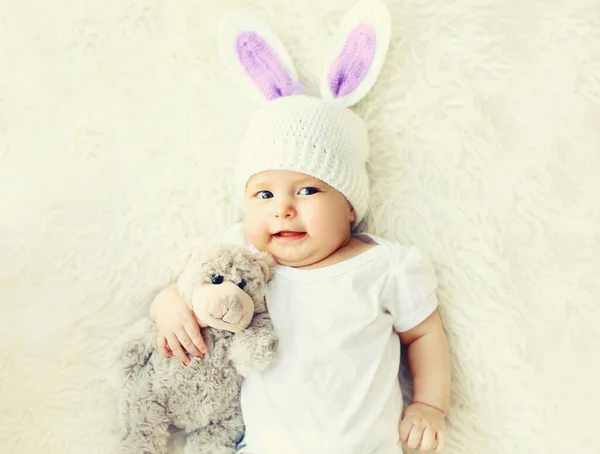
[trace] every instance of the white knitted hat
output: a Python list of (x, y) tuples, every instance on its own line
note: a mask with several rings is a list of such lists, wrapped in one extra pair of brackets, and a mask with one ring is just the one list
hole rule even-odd
[(366, 127), (362, 119), (345, 107), (313, 97), (298, 95), (287, 97), (283, 97), (270, 102), (257, 112), (251, 121), (242, 145), (238, 162), (236, 176), (238, 188), (243, 191), (249, 178), (256, 173), (268, 170), (285, 170), (299, 172), (320, 179), (344, 195), (355, 210), (357, 224), (363, 218), (367, 209), (369, 196), (369, 184), (366, 167), (369, 150)]
[(228, 13), (221, 22), (219, 42), (223, 59), (238, 77), (241, 85), (268, 101), (251, 120), (242, 146), (237, 168), (237, 183), (242, 190), (252, 175), (267, 170), (288, 170), (308, 174), (325, 182), (346, 196), (356, 212), (356, 225), (363, 217), (367, 209), (369, 194), (369, 185), (365, 167), (369, 152), (366, 128), (363, 121), (348, 109), (363, 98), (373, 86), (381, 70), (389, 45), (391, 30), (391, 18), (385, 4), (380, 0), (360, 0), (343, 18), (333, 40), (328, 60), (329, 64), (319, 83), (320, 98), (300, 95), (304, 87), (299, 81), (295, 67), (281, 40), (275, 35), (262, 15), (248, 10), (238, 10)]

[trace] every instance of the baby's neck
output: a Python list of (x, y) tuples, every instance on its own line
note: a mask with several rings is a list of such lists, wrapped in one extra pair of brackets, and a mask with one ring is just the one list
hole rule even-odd
[(375, 244), (368, 244), (350, 235), (348, 239), (337, 249), (331, 254), (318, 262), (304, 266), (296, 267), (294, 268), (305, 270), (317, 269), (331, 266), (352, 258), (375, 246)]

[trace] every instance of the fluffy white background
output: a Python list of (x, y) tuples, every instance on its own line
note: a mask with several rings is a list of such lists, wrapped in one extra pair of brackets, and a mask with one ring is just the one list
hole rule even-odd
[[(267, 12), (302, 73), (314, 86), (324, 64), (324, 43), (352, 1), (130, 0), (59, 1), (3, 0), (0, 11), (0, 452), (9, 454), (111, 453), (115, 451), (115, 393), (103, 379), (105, 351), (123, 324), (144, 313), (152, 296), (173, 278), (179, 254), (195, 236), (211, 238), (236, 218), (230, 174), (237, 141), (255, 103), (241, 94), (218, 60), (215, 38), (218, 20), (228, 8), (252, 3)], [(388, 62), (374, 91), (356, 110), (367, 120), (372, 140), (373, 204), (369, 220), (372, 232), (422, 247), (434, 258), (441, 281), (442, 313), (452, 346), (454, 379), (447, 454), (600, 454), (599, 328), (600, 324), (600, 101), (600, 6), (597, 0), (387, 0), (395, 22)]]

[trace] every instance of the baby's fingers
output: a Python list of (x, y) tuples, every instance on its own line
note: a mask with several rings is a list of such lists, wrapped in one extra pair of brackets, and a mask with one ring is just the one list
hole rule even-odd
[(411, 420), (407, 419), (403, 419), (400, 425), (399, 432), (400, 439), (403, 443), (407, 443), (408, 439), (413, 423)]
[(412, 449), (416, 449), (419, 445), (422, 439), (424, 429), (423, 425), (419, 422), (415, 422), (412, 427), (409, 434), (407, 442), (407, 446)]
[(167, 344), (167, 340), (166, 340), (165, 336), (159, 335), (157, 338), (157, 348), (160, 353), (161, 354), (166, 357), (171, 357), (172, 353), (170, 349)]
[(435, 432), (430, 426), (426, 427), (423, 433), (420, 450), (423, 452), (429, 451), (434, 448), (435, 444)]
[(437, 447), (434, 451), (438, 454), (442, 453), (445, 448), (446, 444), (446, 434), (445, 430), (439, 430), (436, 435), (437, 441)]
[(204, 353), (207, 351), (207, 347), (201, 335), (199, 326), (193, 322), (189, 322), (184, 325), (185, 332), (188, 336), (185, 338), (180, 340), (183, 345), (188, 352), (193, 355), (202, 358)]
[(186, 365), (190, 364), (190, 360), (179, 341), (175, 334), (171, 333), (171, 334), (167, 335), (167, 339), (168, 345), (172, 352), (179, 361)]

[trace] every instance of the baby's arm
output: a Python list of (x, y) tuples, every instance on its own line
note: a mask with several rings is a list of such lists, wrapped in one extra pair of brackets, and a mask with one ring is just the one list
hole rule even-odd
[(157, 349), (165, 356), (169, 357), (174, 355), (183, 363), (187, 365), (190, 361), (187, 352), (193, 356), (202, 357), (207, 348), (201, 335), (200, 328), (207, 326), (200, 323), (177, 290), (177, 284), (175, 283), (164, 289), (155, 297), (151, 304), (149, 314), (151, 319), (157, 327)]
[(444, 420), (449, 408), (451, 375), (448, 343), (437, 309), (424, 321), (410, 330), (399, 334), (401, 342), (408, 345), (408, 360), (410, 369), (413, 376), (413, 403), (405, 409), (404, 415), (400, 427), (400, 438), (410, 447), (415, 449), (421, 443), (421, 450), (426, 451), (434, 445), (434, 440), (438, 439), (436, 452), (441, 452), (445, 446), (445, 424)]
[[(178, 284), (174, 283), (160, 292), (153, 300), (150, 307), (150, 317), (158, 329), (157, 346), (162, 355), (169, 357), (174, 355), (183, 363), (187, 365), (190, 361), (188, 354), (202, 358), (207, 348), (199, 329), (207, 326), (198, 319), (178, 291)], [(235, 224), (224, 232), (222, 243), (245, 244), (242, 224)]]

